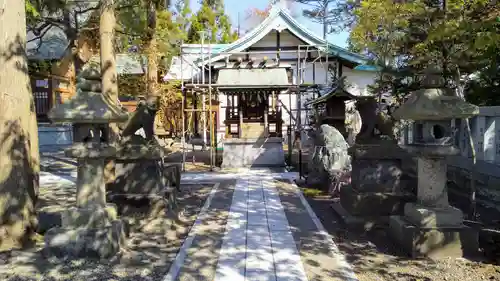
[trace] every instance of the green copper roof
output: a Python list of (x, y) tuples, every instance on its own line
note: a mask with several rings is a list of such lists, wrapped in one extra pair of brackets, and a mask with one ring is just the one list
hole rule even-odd
[[(377, 70), (367, 65), (368, 59), (362, 55), (351, 52), (345, 49), (330, 43), (314, 34), (294, 19), (287, 10), (279, 5), (274, 5), (267, 18), (251, 31), (241, 38), (234, 42), (226, 46), (220, 45), (213, 49), (212, 62), (225, 58), (225, 54), (220, 53), (237, 52), (242, 51), (248, 48), (268, 34), (272, 30), (282, 31), (283, 30), (287, 30), (309, 45), (316, 46), (320, 49), (325, 50), (325, 47), (331, 54), (346, 60), (357, 64), (366, 65), (362, 70), (371, 71)], [(198, 59), (195, 63), (201, 63), (201, 59)]]

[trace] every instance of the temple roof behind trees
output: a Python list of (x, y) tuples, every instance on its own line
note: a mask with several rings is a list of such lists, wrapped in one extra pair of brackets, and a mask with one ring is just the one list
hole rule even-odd
[[(41, 31), (41, 38), (36, 40), (37, 36), (31, 31), (27, 31), (27, 42), (26, 46), (28, 58), (31, 60), (57, 60), (63, 57), (69, 46), (69, 42), (63, 29), (55, 25), (50, 25)], [(95, 10), (87, 10), (98, 5), (98, 1), (80, 1), (68, 4), (71, 14), (77, 13), (79, 11), (85, 11), (79, 14), (78, 19), (78, 26), (85, 26), (91, 17)], [(71, 16), (71, 26), (76, 27), (75, 17)], [(53, 17), (58, 18), (62, 16), (56, 13)]]
[(307, 105), (316, 105), (327, 102), (334, 97), (346, 99), (346, 100), (350, 99), (354, 100), (355, 99), (359, 99), (360, 97), (352, 94), (341, 85), (339, 84), (333, 84), (335, 85), (326, 86), (320, 85), (322, 86), (318, 86), (319, 97), (308, 103)]
[[(323, 51), (327, 52), (332, 56), (336, 56), (357, 66), (353, 69), (367, 71), (377, 71), (376, 67), (369, 65), (369, 59), (362, 55), (350, 51), (330, 43), (311, 32), (292, 17), (287, 9), (275, 4), (271, 10), (269, 16), (256, 27), (241, 38), (230, 44), (216, 44), (206, 45), (202, 47), (201, 44), (189, 44), (183, 45), (183, 54), (182, 59), (179, 57), (173, 57), (169, 73), (164, 78), (165, 81), (171, 80), (190, 79), (199, 72), (199, 68), (203, 62), (209, 64), (209, 54), (211, 63), (224, 59), (229, 56), (227, 53), (238, 52), (244, 51), (256, 43), (273, 30), (280, 32), (287, 30), (306, 44), (310, 46), (314, 46)], [(181, 66), (183, 77), (181, 78)], [(204, 53), (204, 58), (200, 55)]]
[[(42, 31), (42, 35), (40, 39), (35, 39), (38, 37), (31, 31), (27, 31), (27, 42), (26, 46), (28, 59), (44, 61), (45, 60), (58, 60), (62, 59), (69, 47), (69, 42), (64, 31), (56, 25), (51, 25)], [(136, 53), (123, 53), (121, 54), (116, 54), (116, 62), (118, 74), (144, 74), (147, 67), (147, 62), (144, 57)], [(70, 4), (69, 9), (73, 14), (79, 11), (84, 11), (78, 15), (78, 26), (84, 28), (97, 10), (91, 8), (97, 7), (99, 1), (78, 1)], [(100, 61), (99, 55), (95, 55), (91, 57), (90, 61)], [(71, 23), (72, 27), (76, 27), (75, 17), (71, 17)], [(57, 14), (53, 16), (57, 18), (61, 16)]]

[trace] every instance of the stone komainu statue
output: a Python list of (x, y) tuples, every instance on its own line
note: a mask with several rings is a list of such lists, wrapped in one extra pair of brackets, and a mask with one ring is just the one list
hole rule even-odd
[(362, 122), (361, 128), (359, 133), (356, 137), (356, 140), (363, 142), (371, 140), (377, 140), (382, 139), (382, 136), (391, 140), (395, 139), (393, 128), (394, 126), (394, 121), (389, 113), (379, 109), (379, 107), (375, 98), (369, 98), (356, 101), (356, 108), (361, 116)]
[(130, 117), (123, 127), (122, 136), (127, 137), (134, 135), (136, 131), (142, 128), (144, 130), (145, 136), (146, 141), (154, 141), (154, 120), (159, 107), (159, 103), (158, 98), (154, 97), (154, 96), (146, 99), (141, 97), (138, 102), (136, 110)]

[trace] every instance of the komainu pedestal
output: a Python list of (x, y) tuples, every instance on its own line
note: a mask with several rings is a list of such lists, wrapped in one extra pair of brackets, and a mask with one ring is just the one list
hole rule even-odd
[[(180, 165), (176, 164), (165, 165), (163, 159), (172, 151), (161, 146), (154, 136), (154, 121), (158, 107), (158, 97), (154, 96), (149, 97), (140, 101), (136, 109), (124, 126), (121, 140), (117, 145), (115, 173), (116, 177), (114, 181), (108, 185), (108, 200), (119, 206), (119, 213), (150, 218), (164, 218), (176, 209), (176, 200), (177, 192), (180, 188)], [(139, 129), (143, 129), (144, 136), (136, 134)]]
[(156, 218), (165, 217), (168, 213), (176, 209), (176, 200), (177, 192), (180, 188), (180, 165), (176, 164), (170, 165), (164, 165), (162, 159), (171, 152), (154, 141), (148, 141), (141, 136), (137, 135), (132, 135), (124, 138), (118, 147), (116, 158), (116, 167), (115, 169), (116, 177), (115, 181), (108, 185), (108, 201), (115, 203), (119, 208), (119, 214), (125, 214), (138, 215), (150, 218)]
[(398, 146), (394, 138), (392, 130), (392, 124), (387, 116), (378, 110), (377, 101), (372, 97), (357, 99), (356, 106), (362, 119), (363, 125), (354, 145), (348, 149), (352, 159), (351, 185), (343, 187), (340, 191), (340, 199), (331, 206), (349, 227), (369, 229), (376, 224), (387, 225), (389, 215), (402, 214), (404, 204), (413, 201), (415, 197), (411, 191), (413, 182), (409, 177), (408, 172), (405, 168), (412, 160), (409, 154)]
[(404, 203), (414, 200), (414, 195), (409, 191), (411, 182), (405, 181), (405, 177), (403, 167), (403, 161), (412, 161), (407, 153), (400, 148), (394, 142), (382, 142), (378, 144), (356, 144), (349, 149), (352, 159), (351, 185), (340, 190), (340, 201), (343, 207), (351, 214), (355, 216), (389, 216), (395, 214), (402, 213)]

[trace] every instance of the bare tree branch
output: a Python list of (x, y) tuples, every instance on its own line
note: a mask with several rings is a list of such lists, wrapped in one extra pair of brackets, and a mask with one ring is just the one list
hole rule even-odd
[(47, 28), (43, 30), (41, 31), (43, 32), (36, 34), (35, 33), (36, 37), (31, 39), (27, 41), (27, 43), (32, 42), (36, 40), (42, 40), (42, 39), (45, 35), (50, 29), (51, 28)]
[(100, 4), (95, 7), (91, 7), (86, 9), (74, 11), (78, 14), (84, 14), (88, 12), (93, 11), (100, 9)]

